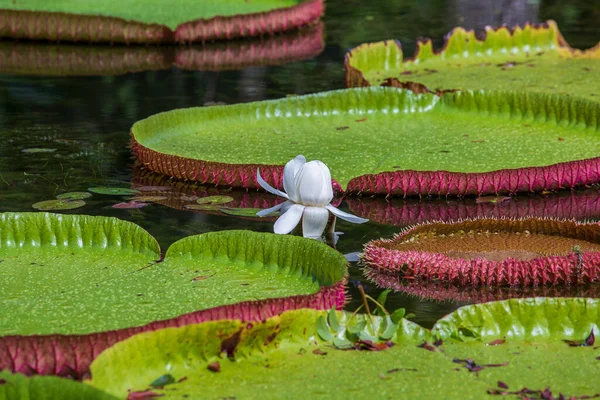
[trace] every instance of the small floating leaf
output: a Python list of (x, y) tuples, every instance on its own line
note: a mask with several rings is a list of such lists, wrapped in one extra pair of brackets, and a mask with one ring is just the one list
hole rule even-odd
[(141, 195), (143, 196), (138, 196), (130, 198), (131, 201), (142, 202), (154, 202), (166, 200), (169, 198), (165, 196), (145, 196)]
[(340, 325), (338, 317), (335, 308), (332, 308), (328, 313), (327, 319), (330, 327), (336, 332), (340, 332), (342, 330), (342, 326)]
[(56, 149), (48, 148), (30, 148), (21, 150), (23, 154), (24, 153), (28, 154), (45, 153), (51, 153), (56, 151)]
[(175, 383), (176, 381), (173, 376), (169, 374), (166, 374), (161, 376), (154, 381), (148, 385), (154, 388), (159, 387), (163, 387), (163, 386)]
[(51, 200), (43, 201), (35, 203), (32, 207), (35, 209), (43, 211), (48, 211), (69, 210), (79, 208), (87, 204), (82, 200), (62, 200), (58, 199), (56, 200)]
[(184, 206), (184, 208), (189, 210), (208, 211), (217, 211), (221, 210), (219, 205), (213, 205), (205, 204), (207, 205), (193, 204), (189, 204)]
[(56, 197), (57, 199), (62, 200), (80, 200), (88, 198), (92, 196), (93, 195), (88, 192), (67, 192), (69, 193), (64, 193), (57, 196)]
[(234, 197), (217, 195), (215, 196), (211, 196), (199, 198), (196, 202), (199, 204), (225, 204), (234, 201)]
[[(220, 208), (220, 211), (226, 214), (235, 216), (248, 217), (257, 217), (257, 212), (264, 210), (261, 208)], [(277, 216), (281, 214), (278, 212), (273, 213), (268, 216)]]
[(139, 202), (133, 201), (129, 201), (131, 202), (126, 202), (118, 203), (112, 206), (112, 208), (119, 209), (137, 209), (142, 208), (149, 205), (148, 203)]
[(316, 330), (318, 334), (322, 339), (326, 341), (330, 341), (333, 339), (333, 335), (331, 334), (330, 329), (324, 316), (319, 316), (316, 322)]
[(141, 193), (137, 190), (126, 188), (122, 188), (100, 187), (92, 187), (87, 190), (93, 193), (104, 195), (109, 195), (128, 196), (132, 196)]

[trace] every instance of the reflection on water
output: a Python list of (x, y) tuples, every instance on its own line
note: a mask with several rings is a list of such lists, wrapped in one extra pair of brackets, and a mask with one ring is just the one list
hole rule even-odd
[[(0, 211), (33, 211), (32, 204), (68, 191), (84, 191), (93, 186), (168, 186), (175, 196), (204, 196), (221, 190), (188, 183), (162, 182), (135, 169), (129, 146), (129, 130), (134, 122), (159, 112), (185, 107), (262, 100), (342, 88), (344, 84), (343, 56), (348, 49), (361, 43), (394, 38), (401, 40), (405, 53), (412, 54), (418, 37), (429, 36), (440, 46), (446, 33), (456, 25), (479, 29), (485, 25), (556, 19), (567, 41), (575, 47), (590, 47), (600, 38), (599, 9), (591, 2), (538, 1), (516, 0), (507, 2), (452, 0), (398, 1), (328, 0), (324, 24), (299, 34), (281, 35), (246, 42), (188, 47), (88, 47), (0, 41)], [(600, 201), (597, 188), (540, 196), (519, 196), (497, 204), (440, 199), (423, 200), (345, 199), (339, 208), (372, 219), (368, 224), (355, 225), (339, 220), (336, 230), (344, 232), (336, 247), (343, 253), (359, 252), (368, 240), (391, 236), (404, 226), (430, 219), (464, 218), (482, 215), (520, 216), (526, 214), (584, 219), (600, 219)], [(141, 209), (114, 209), (113, 205), (128, 198), (95, 195), (86, 200), (87, 206), (71, 212), (119, 217), (139, 224), (157, 238), (163, 248), (182, 237), (216, 230), (233, 229), (272, 231), (272, 219), (241, 218), (219, 212), (196, 212), (185, 210), (180, 202), (156, 202)], [(430, 287), (391, 295), (387, 303), (390, 308), (403, 307), (417, 315), (416, 321), (428, 325), (462, 303), (492, 298), (466, 294), (461, 297), (447, 296), (442, 288)], [(374, 283), (366, 281), (358, 267), (351, 265), (349, 291), (352, 299), (346, 308), (354, 309), (361, 303), (356, 284), (362, 281), (368, 293), (376, 297), (381, 290)], [(275, 197), (256, 192), (244, 192), (232, 208), (249, 206), (268, 207), (278, 201)], [(435, 301), (422, 300), (413, 295), (430, 291)], [(22, 152), (33, 148), (49, 149), (46, 153)], [(579, 294), (595, 295), (589, 290)]]

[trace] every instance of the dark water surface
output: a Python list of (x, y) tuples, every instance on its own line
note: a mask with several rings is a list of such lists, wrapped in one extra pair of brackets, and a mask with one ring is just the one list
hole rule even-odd
[[(431, 37), (438, 48), (443, 42), (443, 36), (456, 25), (479, 29), (486, 25), (513, 24), (555, 19), (568, 42), (575, 47), (592, 47), (600, 38), (600, 1), (474, 1), (329, 0), (322, 31), (304, 33), (304, 38), (278, 37), (270, 40), (306, 40), (304, 60), (269, 66), (269, 60), (251, 60), (245, 50), (272, 46), (271, 56), (282, 54), (269, 40), (194, 47), (200, 54), (221, 54), (217, 58), (235, 63), (245, 62), (256, 65), (218, 72), (206, 62), (200, 71), (169, 67), (181, 48), (151, 46), (131, 48), (105, 46), (95, 50), (103, 56), (87, 67), (76, 63), (91, 51), (84, 46), (58, 48), (48, 44), (0, 42), (0, 211), (33, 211), (32, 204), (68, 191), (83, 191), (92, 186), (130, 186), (132, 182), (143, 185), (161, 181), (160, 177), (150, 176), (135, 167), (129, 148), (129, 130), (134, 122), (159, 112), (185, 107), (275, 99), (292, 94), (307, 94), (344, 87), (343, 57), (346, 51), (360, 43), (394, 38), (401, 40), (405, 54), (412, 55), (417, 37)], [(216, 230), (243, 229), (269, 232), (273, 222), (247, 220), (233, 217), (190, 212), (155, 204), (142, 209), (126, 210), (111, 208), (121, 197), (95, 196), (87, 200), (87, 206), (68, 213), (112, 216), (136, 222), (158, 239), (163, 249), (182, 237)], [(464, 203), (441, 200), (407, 201), (366, 200), (342, 203), (341, 208), (349, 212), (359, 210), (374, 220), (362, 226), (339, 221), (337, 228), (344, 232), (337, 247), (343, 253), (358, 252), (368, 240), (390, 236), (407, 224), (418, 222), (419, 209), (447, 207), (460, 216), (471, 216), (477, 207), (472, 199)], [(539, 208), (543, 202), (551, 210), (555, 201), (563, 201), (565, 217), (600, 218), (600, 199), (597, 188), (582, 192), (562, 194), (557, 198), (520, 196), (511, 201)], [(425, 301), (402, 294), (392, 294), (388, 300), (389, 308), (403, 307), (416, 314), (415, 320), (427, 326), (462, 303)], [(110, 59), (123, 59), (123, 54), (148, 60), (147, 71), (126, 73), (115, 68), (110, 76), (103, 76), (96, 67)], [(350, 292), (353, 299), (346, 308), (355, 309), (360, 303), (355, 283), (364, 279), (359, 268), (354, 265), (351, 270)], [(72, 73), (88, 72), (93, 76), (53, 76), (70, 64)], [(56, 149), (46, 153), (24, 153), (24, 148)], [(366, 292), (376, 296), (381, 290), (365, 281)], [(51, 54), (63, 53), (60, 63)], [(326, 42), (323, 48), (319, 43), (321, 34)], [(194, 52), (183, 52), (183, 57), (192, 57)], [(240, 60), (231, 54), (246, 54)]]

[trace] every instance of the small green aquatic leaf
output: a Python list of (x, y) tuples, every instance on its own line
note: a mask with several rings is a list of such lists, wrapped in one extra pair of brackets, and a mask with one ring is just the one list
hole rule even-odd
[(33, 208), (42, 211), (50, 211), (69, 210), (78, 208), (82, 207), (87, 204), (82, 200), (58, 200), (49, 200), (38, 202), (32, 205)]
[(381, 339), (386, 340), (388, 340), (392, 338), (396, 333), (398, 329), (398, 324), (393, 321), (391, 316), (385, 316), (384, 318), (383, 316), (382, 326), (383, 332), (379, 335)]
[[(257, 217), (257, 212), (258, 212), (264, 209), (260, 208), (223, 208), (223, 207), (219, 209), (222, 212), (229, 215), (244, 217)], [(278, 212), (273, 213), (268, 216), (278, 216), (281, 214)]]
[(28, 154), (45, 153), (52, 153), (56, 151), (58, 149), (46, 148), (30, 148), (21, 150), (23, 154), (24, 153)]
[(169, 198), (165, 196), (151, 196), (139, 195), (141, 196), (136, 196), (128, 199), (131, 201), (140, 202), (156, 202), (166, 200)]
[(225, 204), (234, 201), (234, 198), (229, 196), (219, 195), (215, 195), (217, 196), (210, 196), (199, 198), (196, 202), (199, 204)]
[(163, 387), (172, 384), (176, 382), (175, 378), (170, 374), (166, 374), (159, 377), (151, 383), (150, 384), (149, 386), (154, 388)]
[(365, 329), (367, 322), (365, 319), (363, 319), (359, 322), (355, 324), (351, 324), (346, 326), (347, 332), (351, 334), (357, 334), (361, 331)]
[(326, 316), (320, 316), (317, 318), (316, 325), (316, 331), (321, 338), (322, 339), (326, 341), (331, 341), (334, 337), (330, 330), (330, 328), (325, 317)]
[(220, 206), (218, 205), (204, 204), (188, 204), (184, 206), (184, 208), (189, 210), (208, 211), (218, 211), (220, 210)]
[(330, 327), (334, 331), (339, 333), (342, 329), (342, 327), (340, 324), (335, 308), (332, 308), (328, 313), (327, 320)]
[(365, 331), (362, 331), (358, 333), (358, 338), (363, 341), (369, 341), (374, 343), (377, 342), (377, 338)]
[(405, 317), (405, 309), (403, 308), (398, 308), (400, 309), (396, 309), (390, 316), (393, 323), (398, 324), (402, 318), (408, 318), (408, 316)]
[(92, 187), (87, 190), (95, 194), (107, 195), (128, 196), (132, 196), (141, 192), (133, 189), (127, 188), (104, 187)]
[(385, 306), (385, 304), (388, 296), (391, 291), (392, 290), (388, 289), (380, 293), (377, 299), (377, 303), (379, 303), (380, 307), (379, 306), (374, 310), (373, 314), (382, 316), (385, 315), (385, 310), (384, 310), (380, 308)]
[[(354, 347), (354, 344), (347, 339), (343, 338), (335, 337), (333, 340), (333, 345), (338, 349), (350, 349)], [(359, 336), (360, 338), (360, 334), (359, 332)]]
[(92, 194), (88, 192), (67, 192), (69, 193), (64, 193), (57, 196), (56, 197), (57, 199), (62, 200), (80, 200), (88, 198), (92, 196)]

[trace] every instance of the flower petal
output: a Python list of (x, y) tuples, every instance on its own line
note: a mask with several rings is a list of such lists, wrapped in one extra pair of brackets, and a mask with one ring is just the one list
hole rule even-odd
[(301, 168), (296, 176), (296, 193), (301, 203), (308, 206), (323, 207), (331, 202), (333, 195), (332, 185), (330, 172), (327, 166), (320, 161), (315, 160), (307, 163)]
[(259, 169), (257, 169), (257, 181), (262, 188), (266, 190), (266, 191), (279, 196), (289, 199), (288, 195), (285, 193), (281, 191), (274, 188), (270, 185), (261, 177)]
[(338, 209), (330, 204), (324, 207), (333, 213), (335, 216), (340, 218), (349, 222), (361, 224), (370, 221), (367, 219), (365, 219), (342, 211)]
[(296, 188), (295, 178), (298, 172), (306, 162), (306, 158), (302, 155), (299, 155), (293, 159), (286, 164), (284, 168), (283, 185), (285, 191), (288, 195), (291, 200), (295, 202), (299, 202), (298, 194)]
[(274, 232), (278, 234), (285, 234), (289, 233), (297, 226), (301, 219), (305, 208), (303, 205), (294, 204), (283, 214), (278, 218), (274, 225)]
[(307, 238), (321, 238), (324, 230), (328, 222), (329, 214), (328, 210), (322, 207), (306, 207), (302, 218), (303, 224), (303, 236)]
[(264, 209), (256, 213), (257, 216), (262, 217), (266, 216), (280, 210), (284, 205), (285, 203), (289, 203), (289, 201), (285, 201), (287, 202), (282, 203), (270, 208)]

